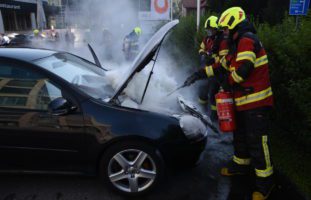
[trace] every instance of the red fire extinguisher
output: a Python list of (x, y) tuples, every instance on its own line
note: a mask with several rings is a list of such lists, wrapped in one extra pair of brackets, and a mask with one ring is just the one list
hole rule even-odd
[(234, 109), (234, 105), (233, 96), (231, 92), (227, 92), (225, 91), (221, 88), (219, 92), (215, 95), (216, 101), (217, 112), (219, 123), (220, 130), (223, 132), (231, 132), (235, 130), (236, 129), (235, 114)]

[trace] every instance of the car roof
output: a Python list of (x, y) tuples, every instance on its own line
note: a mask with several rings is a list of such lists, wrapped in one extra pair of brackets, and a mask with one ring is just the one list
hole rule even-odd
[(23, 61), (27, 61), (27, 62), (42, 58), (50, 56), (58, 52), (55, 52), (57, 51), (42, 49), (24, 48), (0, 48), (0, 57), (4, 57), (21, 60)]

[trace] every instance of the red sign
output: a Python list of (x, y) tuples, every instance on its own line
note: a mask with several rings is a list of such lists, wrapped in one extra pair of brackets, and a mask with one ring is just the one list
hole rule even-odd
[(167, 12), (169, 7), (169, 3), (168, 0), (164, 0), (164, 5), (161, 7), (159, 4), (159, 0), (155, 0), (154, 3), (154, 7), (156, 12), (161, 14)]

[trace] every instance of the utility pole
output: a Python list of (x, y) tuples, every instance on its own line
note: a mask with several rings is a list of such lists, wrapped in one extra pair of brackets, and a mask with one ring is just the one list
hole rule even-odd
[(170, 5), (171, 11), (170, 16), (171, 22), (173, 19), (173, 0), (170, 0)]
[(200, 0), (197, 0), (197, 32), (199, 32), (200, 18)]

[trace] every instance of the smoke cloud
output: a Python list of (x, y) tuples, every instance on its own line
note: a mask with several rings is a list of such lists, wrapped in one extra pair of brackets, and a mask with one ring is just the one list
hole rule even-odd
[[(140, 39), (140, 47), (142, 48), (152, 36), (165, 22), (161, 21), (140, 21), (138, 15), (139, 1), (116, 1), (112, 2), (107, 0), (88, 0), (72, 6), (66, 6), (65, 13), (65, 22), (68, 29), (62, 30), (56, 30), (59, 34), (59, 41), (57, 42), (47, 40), (43, 42), (34, 40), (33, 46), (66, 51), (70, 52), (89, 60), (93, 61), (92, 56), (87, 46), (88, 43), (93, 47), (100, 61), (104, 68), (108, 69), (107, 76), (112, 86), (116, 89), (128, 71), (130, 70), (131, 62), (126, 61), (122, 49), (123, 39), (128, 34), (137, 26), (142, 27), (142, 33)], [(162, 112), (175, 113), (180, 111), (179, 105), (177, 105), (177, 95), (185, 95), (187, 100), (193, 100), (195, 105), (197, 101), (198, 84), (178, 91), (167, 97), (170, 92), (182, 85), (186, 77), (190, 75), (187, 67), (177, 65), (176, 58), (172, 58), (169, 53), (174, 46), (168, 44), (165, 40), (162, 46), (143, 102), (141, 102), (142, 97), (153, 63), (149, 63), (139, 74), (138, 72), (125, 90), (127, 96), (129, 97), (123, 105), (141, 109)], [(66, 41), (66, 32), (74, 34), (74, 43)], [(180, 64), (180, 60), (184, 57), (182, 54), (178, 58)], [(190, 65), (185, 61), (185, 65)]]

